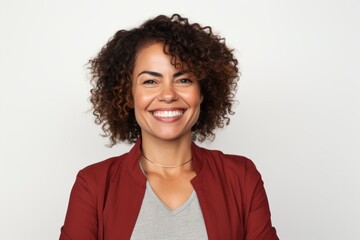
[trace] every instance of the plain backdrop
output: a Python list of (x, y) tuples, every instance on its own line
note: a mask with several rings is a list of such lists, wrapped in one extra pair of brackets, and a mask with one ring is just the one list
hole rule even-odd
[(6, 240), (38, 239), (42, 240), (57, 239), (64, 220), (69, 194), (77, 172), (85, 166), (125, 152), (130, 146), (123, 144), (107, 149), (108, 140), (101, 137), (101, 128), (94, 124), (88, 99), (90, 86), (86, 64), (118, 29), (136, 27), (145, 20), (160, 14), (180, 13), (191, 21), (212, 26), (214, 31), (224, 37), (239, 59), (242, 75), (238, 86), (236, 112), (229, 126), (218, 131), (215, 141), (200, 145), (234, 154), (245, 155), (253, 160), (262, 174), (271, 207), (273, 223), (281, 239), (300, 240), (340, 240), (360, 239), (360, 82), (359, 74), (360, 66), (360, 2), (355, 0), (279, 0), (165, 1), (155, 0), (151, 1), (37, 0), (22, 1), (0, 0), (0, 229), (0, 238)]

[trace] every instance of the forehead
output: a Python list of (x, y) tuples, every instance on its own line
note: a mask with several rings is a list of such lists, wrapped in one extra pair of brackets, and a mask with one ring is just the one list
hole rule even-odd
[(151, 57), (155, 55), (165, 55), (164, 48), (164, 44), (162, 43), (147, 43), (139, 48), (136, 53), (135, 58), (135, 64), (139, 61), (143, 60), (141, 61), (147, 60), (147, 58), (150, 58), (151, 61)]
[[(152, 42), (144, 45), (140, 47), (136, 54), (134, 61), (134, 67), (133, 72), (144, 70), (150, 70), (143, 68), (148, 68), (162, 70), (186, 70), (185, 64), (181, 63), (176, 56), (174, 57), (169, 54), (165, 51), (166, 47), (165, 47), (164, 43), (158, 42)], [(173, 63), (176, 62), (176, 64)]]

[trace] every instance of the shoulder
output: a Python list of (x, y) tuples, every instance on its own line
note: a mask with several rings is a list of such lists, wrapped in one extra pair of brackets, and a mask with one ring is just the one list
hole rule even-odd
[(107, 186), (112, 182), (115, 181), (119, 182), (120, 181), (124, 183), (129, 181), (130, 178), (133, 178), (141, 182), (143, 181), (142, 177), (142, 173), (139, 166), (138, 161), (141, 153), (140, 148), (140, 142), (138, 141), (129, 151), (119, 156), (113, 157), (107, 159), (90, 165), (80, 170), (77, 176), (77, 182), (81, 182), (90, 188), (97, 189), (101, 189)]
[(196, 146), (196, 150), (197, 154), (203, 158), (203, 164), (210, 169), (211, 172), (218, 172), (222, 176), (226, 175), (229, 176), (233, 176), (236, 178), (242, 178), (242, 179), (250, 177), (251, 178), (259, 178), (260, 174), (257, 169), (253, 161), (247, 157), (241, 155), (229, 154), (224, 153), (218, 150), (212, 150)]
[(223, 166), (229, 169), (239, 170), (240, 169), (254, 168), (255, 166), (252, 160), (244, 156), (240, 155), (223, 153), (222, 151), (218, 150), (214, 150), (208, 149), (195, 145), (194, 147), (197, 157), (203, 158), (210, 165)]
[(125, 154), (118, 156), (112, 157), (101, 161), (87, 166), (82, 169), (78, 172), (78, 174), (77, 178), (81, 178), (85, 180), (91, 184), (91, 182), (95, 184), (96, 183), (101, 183), (106, 181), (113, 176), (117, 172), (123, 170), (126, 165), (127, 159), (129, 154), (125, 152)]

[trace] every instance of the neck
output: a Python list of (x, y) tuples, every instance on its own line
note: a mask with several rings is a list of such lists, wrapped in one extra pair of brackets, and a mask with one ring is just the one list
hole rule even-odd
[[(191, 150), (191, 146), (192, 142), (191, 135), (184, 137), (180, 139), (168, 141), (169, 140), (154, 139), (150, 137), (146, 136), (142, 136), (142, 152), (145, 157), (151, 161), (145, 160), (142, 162), (148, 170), (159, 171), (174, 171), (187, 169), (191, 166), (190, 162), (186, 164), (192, 157)], [(169, 166), (180, 166), (175, 168), (164, 168), (158, 165)], [(155, 162), (157, 164), (153, 164), (149, 161)]]
[(177, 165), (164, 165), (156, 162), (149, 159), (143, 154), (142, 155), (142, 156), (145, 160), (158, 167), (170, 169), (171, 168), (176, 168), (181, 167), (192, 161), (192, 158), (184, 162)]

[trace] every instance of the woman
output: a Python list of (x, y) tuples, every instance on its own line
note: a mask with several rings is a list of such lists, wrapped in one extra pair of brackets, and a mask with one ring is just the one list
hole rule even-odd
[(112, 145), (121, 142), (135, 143), (130, 152), (87, 167), (79, 172), (71, 193), (68, 209), (64, 225), (61, 230), (60, 240), (181, 239), (277, 239), (275, 229), (271, 226), (270, 212), (262, 180), (252, 161), (240, 156), (228, 155), (198, 147), (193, 140), (203, 141), (214, 136), (213, 130), (229, 123), (228, 115), (232, 113), (232, 104), (238, 76), (237, 61), (223, 39), (212, 33), (211, 28), (189, 23), (187, 19), (175, 14), (169, 18), (162, 15), (147, 21), (138, 28), (118, 31), (109, 42), (105, 45), (96, 58), (90, 61), (94, 86), (91, 98), (97, 122), (110, 138)]

